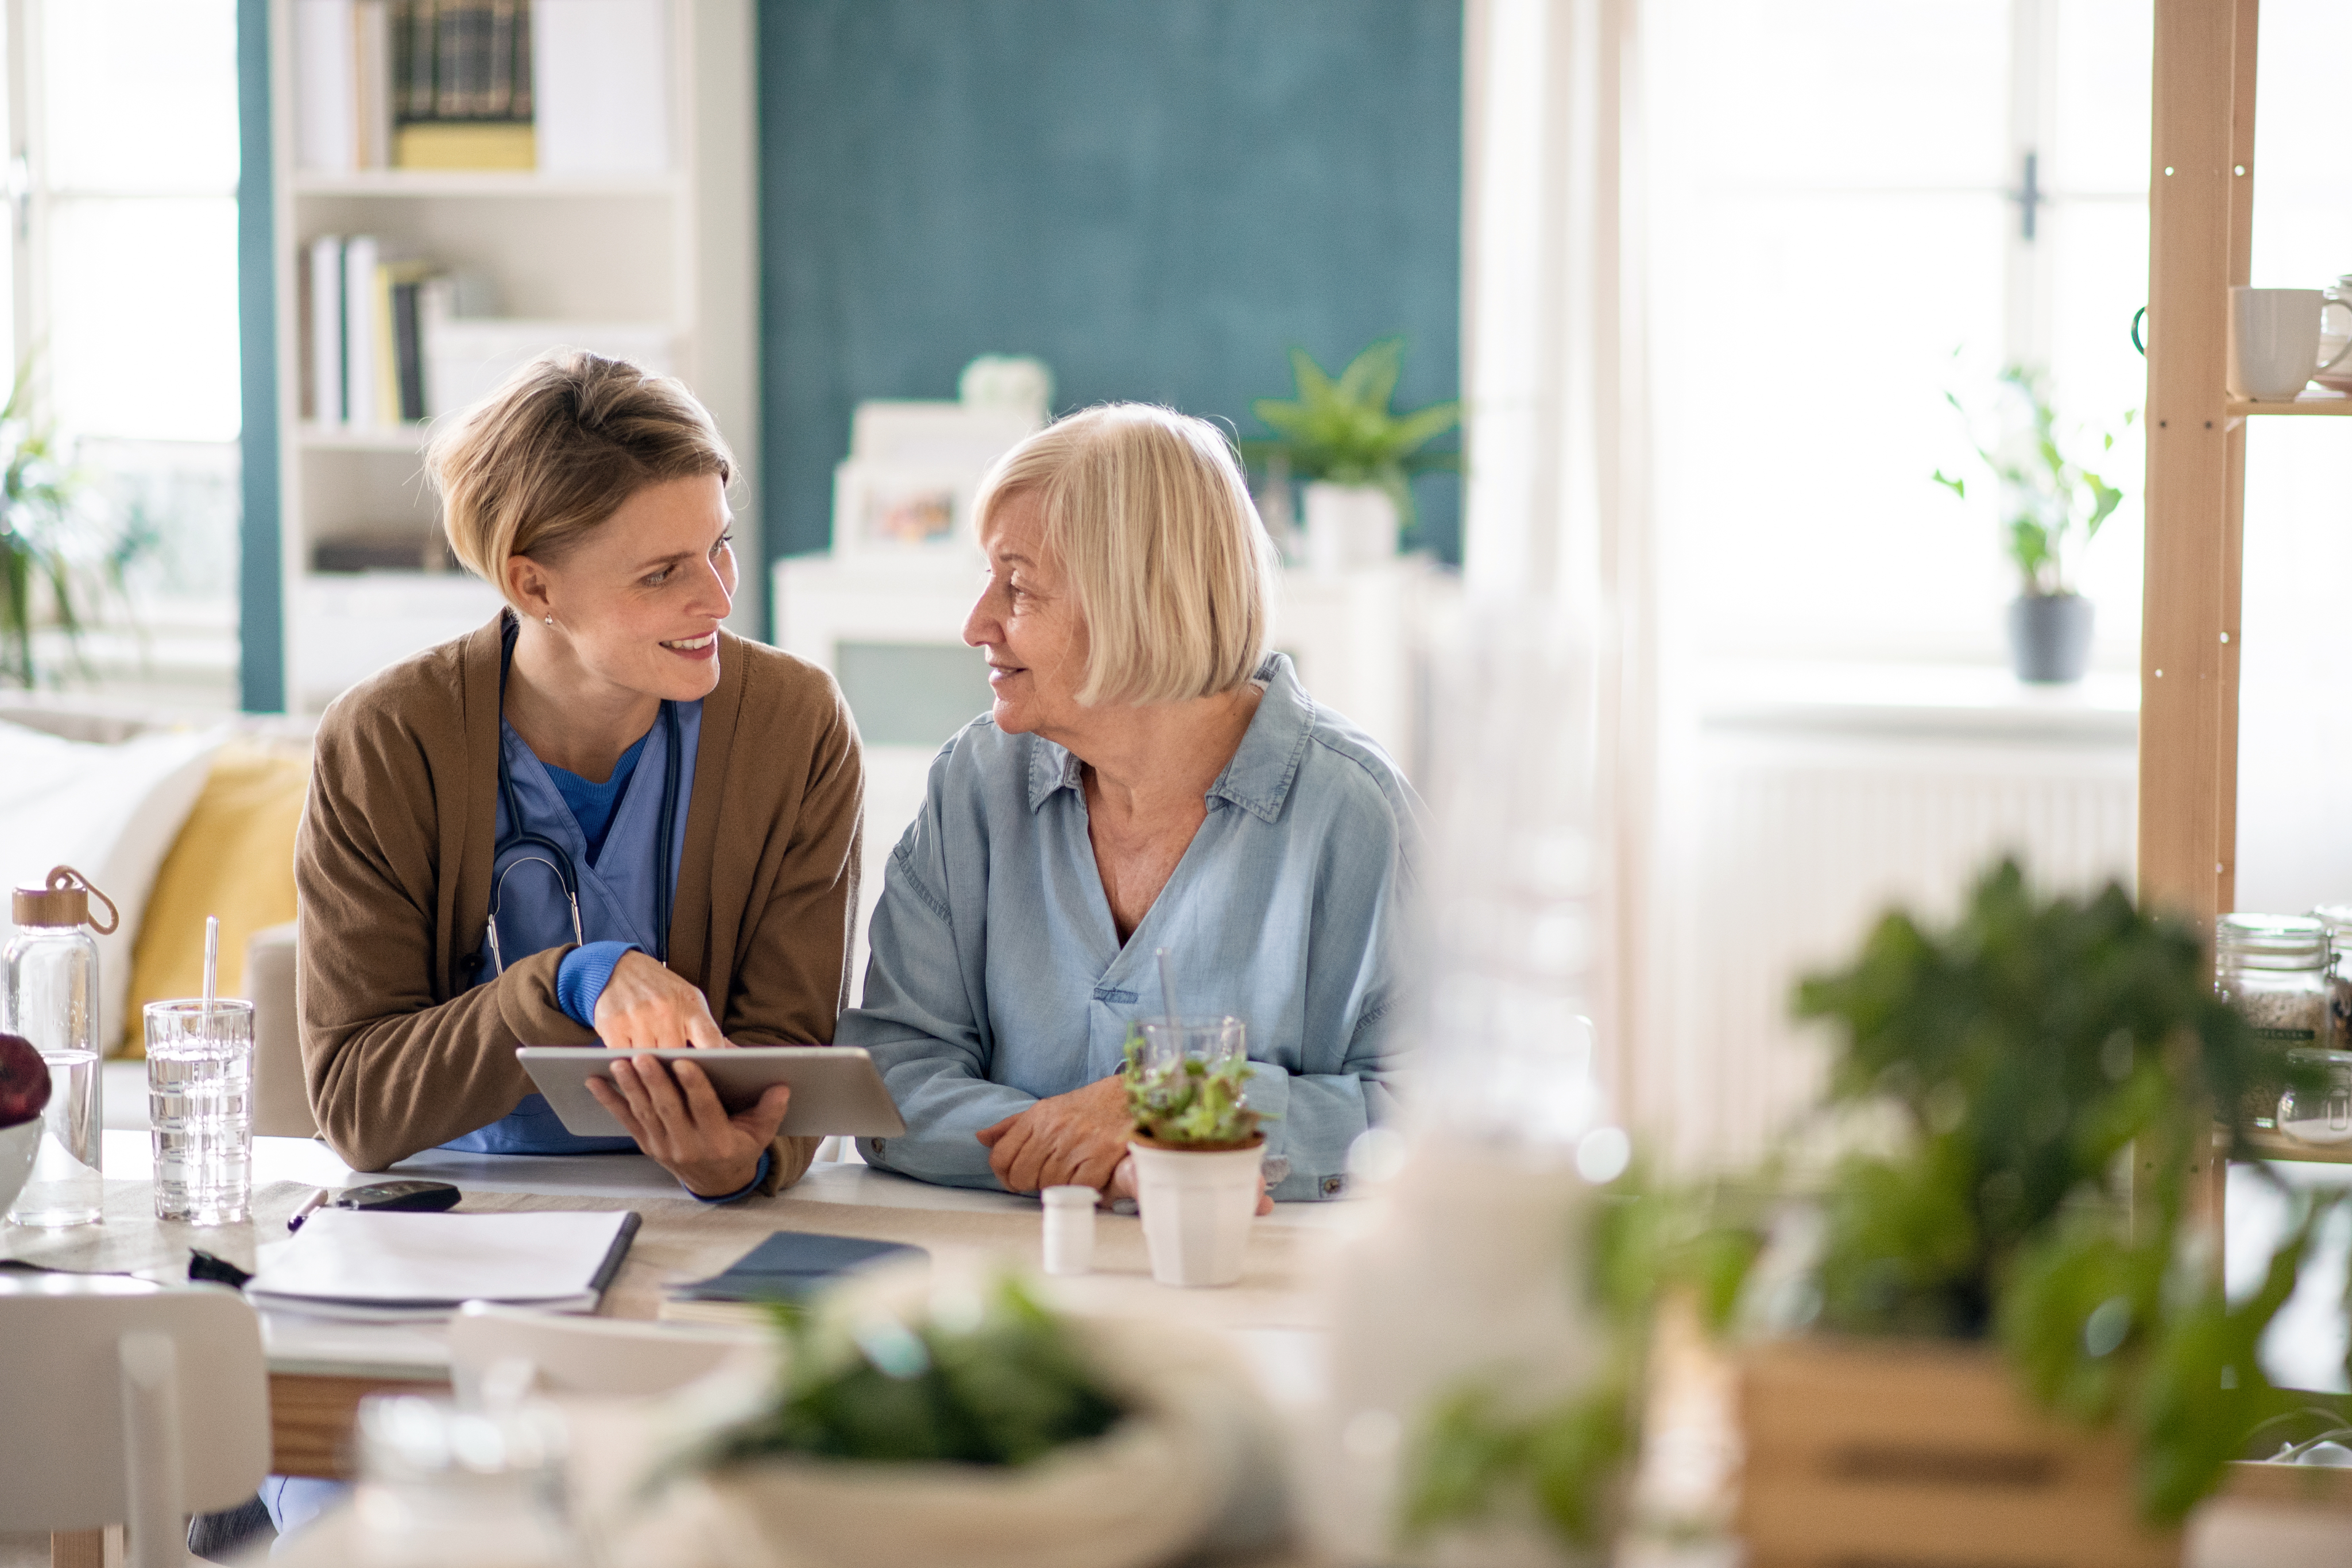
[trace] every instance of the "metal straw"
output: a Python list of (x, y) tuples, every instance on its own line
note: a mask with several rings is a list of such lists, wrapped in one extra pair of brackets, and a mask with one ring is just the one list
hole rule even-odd
[(1178, 1009), (1172, 977), (1172, 963), (1169, 948), (1162, 946), (1154, 950), (1162, 988), (1164, 1009), (1168, 1024), (1172, 1032), (1178, 1029)]
[(217, 967), (220, 922), (217, 916), (208, 915), (206, 919), (203, 976), (203, 1002), (205, 1017), (208, 1024), (215, 1003), (217, 986)]

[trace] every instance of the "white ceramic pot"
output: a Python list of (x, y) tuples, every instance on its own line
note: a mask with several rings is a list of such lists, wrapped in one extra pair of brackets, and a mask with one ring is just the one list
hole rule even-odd
[(1400, 520), (1395, 503), (1387, 491), (1374, 486), (1340, 485), (1318, 480), (1304, 487), (1304, 512), (1308, 561), (1315, 573), (1333, 576), (1393, 560), (1399, 547)]
[(0, 1214), (15, 1201), (28, 1177), (39, 1149), (45, 1121), (37, 1116), (29, 1121), (0, 1130)]
[(1242, 1277), (1250, 1227), (1255, 1217), (1264, 1141), (1262, 1136), (1246, 1148), (1218, 1151), (1172, 1149), (1134, 1141), (1129, 1145), (1135, 1161), (1139, 1204), (1154, 1280), (1160, 1284), (1181, 1287), (1210, 1287), (1234, 1284)]

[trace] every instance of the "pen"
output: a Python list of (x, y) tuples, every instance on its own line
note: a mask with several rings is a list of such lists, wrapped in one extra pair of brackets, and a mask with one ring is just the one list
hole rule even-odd
[(331, 1195), (330, 1189), (321, 1188), (318, 1190), (298, 1208), (286, 1224), (289, 1233), (299, 1231), (308, 1216), (327, 1203)]

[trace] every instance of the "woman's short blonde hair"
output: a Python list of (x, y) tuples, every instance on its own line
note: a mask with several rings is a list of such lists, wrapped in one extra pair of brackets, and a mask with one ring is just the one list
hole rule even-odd
[(1089, 655), (1081, 704), (1150, 704), (1210, 695), (1237, 689), (1258, 673), (1271, 639), (1274, 549), (1253, 503), (1234, 445), (1216, 425), (1162, 407), (1132, 403), (1099, 405), (1064, 418), (1024, 441), (992, 465), (978, 492), (974, 525), (983, 528), (992, 507), (1015, 495), (1034, 494), (1042, 503), (1045, 547), (1059, 562), (1088, 632)]
[(495, 392), (435, 433), (426, 449), (425, 466), (441, 500), (443, 527), (456, 558), (505, 595), (507, 560), (517, 555), (548, 562), (556, 561), (646, 485), (708, 475), (731, 480), (732, 457), (709, 414), (678, 381), (648, 373), (632, 363), (572, 350), (555, 350), (519, 369)]

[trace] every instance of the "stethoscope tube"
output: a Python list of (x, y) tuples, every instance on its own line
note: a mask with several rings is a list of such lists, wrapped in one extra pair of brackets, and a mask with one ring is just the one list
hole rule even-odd
[[(575, 945), (586, 945), (580, 907), (578, 866), (569, 850), (545, 835), (524, 831), (520, 798), (513, 782), (501, 735), (499, 747), (497, 785), (509, 827), (509, 836), (494, 843), (493, 862), (515, 850), (527, 848), (543, 852), (514, 860), (496, 877), (488, 925), (488, 943), (494, 977), (504, 971), (498, 922), (502, 906), (504, 880), (521, 864), (541, 863), (554, 873), (566, 898)], [(665, 699), (659, 708), (665, 734), (666, 767), (656, 841), (655, 959), (665, 964), (674, 899), (674, 842), (679, 775), (682, 762), (682, 725), (674, 702)], [(503, 643), (499, 691), (502, 725), (503, 693), (520, 627), (510, 624)]]

